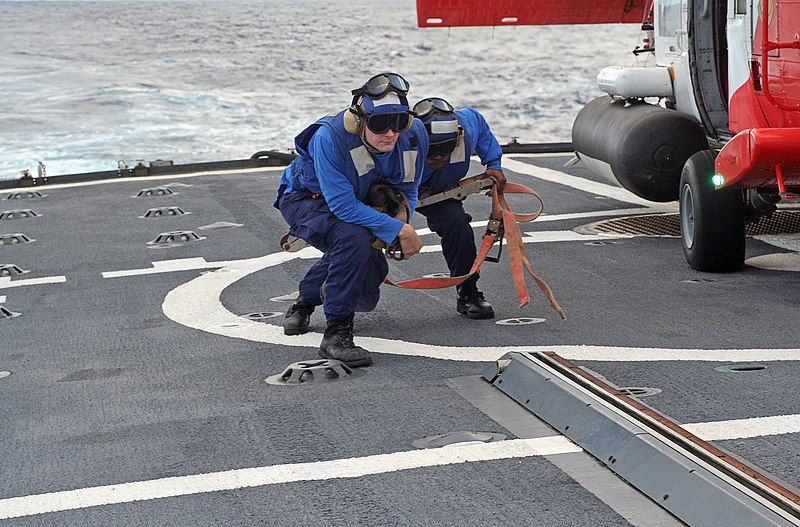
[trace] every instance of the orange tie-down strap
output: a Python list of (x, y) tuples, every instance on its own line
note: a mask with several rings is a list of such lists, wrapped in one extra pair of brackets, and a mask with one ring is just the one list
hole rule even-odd
[[(502, 248), (502, 239), (505, 233), (508, 240), (508, 248), (511, 272), (516, 291), (522, 308), (529, 303), (530, 299), (525, 280), (523, 268), (530, 274), (553, 308), (562, 319), (566, 318), (565, 312), (558, 303), (548, 285), (534, 273), (531, 265), (525, 254), (521, 235), (517, 222), (530, 222), (537, 218), (542, 211), (543, 201), (537, 192), (527, 187), (512, 183), (506, 183), (504, 191), (499, 194), (493, 186), (488, 194), (492, 199), (492, 209), (487, 230), (483, 237), (483, 241), (469, 274), (453, 277), (437, 277), (414, 279), (396, 283), (386, 278), (385, 283), (397, 287), (409, 289), (432, 289), (445, 288), (458, 285), (477, 273), (494, 245), (499, 241)], [(534, 196), (540, 203), (539, 210), (531, 214), (515, 214), (508, 205), (504, 194), (525, 194)]]

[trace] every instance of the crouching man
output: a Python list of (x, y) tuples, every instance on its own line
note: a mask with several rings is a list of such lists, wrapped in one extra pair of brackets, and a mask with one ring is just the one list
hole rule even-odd
[(283, 324), (285, 335), (306, 334), (314, 308), (322, 304), (327, 322), (319, 353), (322, 358), (338, 360), (351, 367), (367, 366), (372, 363), (371, 353), (353, 343), (354, 314), (374, 310), (379, 299), (379, 288), (388, 273), (388, 264), (382, 252), (372, 246), (375, 237), (389, 245), (399, 244), (404, 260), (420, 252), (423, 243), (411, 225), (377, 211), (366, 204), (369, 188), (376, 183), (384, 183), (404, 193), (413, 212), (428, 150), (428, 136), (422, 123), (412, 117), (407, 98), (409, 85), (402, 76), (392, 73), (382, 73), (371, 78), (360, 88), (353, 90), (352, 106), (333, 116), (323, 117), (300, 133), (294, 141), (298, 156), (282, 175), (275, 204), (290, 227), (290, 233), (322, 251), (323, 255), (310, 269), (299, 284), (299, 296), (287, 312)]

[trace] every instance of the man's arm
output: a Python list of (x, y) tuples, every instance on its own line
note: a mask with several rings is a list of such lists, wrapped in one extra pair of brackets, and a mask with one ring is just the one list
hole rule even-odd
[(368, 229), (376, 236), (388, 244), (392, 243), (397, 237), (404, 223), (385, 214), (379, 212), (357, 199), (353, 185), (347, 178), (345, 174), (346, 161), (340, 158), (328, 130), (322, 126), (310, 141), (309, 150), (313, 157), (315, 170), (319, 181), (321, 190), (330, 209), (337, 217), (343, 221), (363, 226)]
[(463, 117), (469, 121), (470, 127), (475, 135), (477, 142), (475, 147), (475, 151), (481, 160), (481, 163), (487, 167), (486, 174), (495, 178), (497, 182), (497, 190), (502, 191), (506, 183), (506, 178), (503, 172), (501, 164), (502, 154), (502, 148), (484, 118), (478, 111), (471, 108), (463, 110)]

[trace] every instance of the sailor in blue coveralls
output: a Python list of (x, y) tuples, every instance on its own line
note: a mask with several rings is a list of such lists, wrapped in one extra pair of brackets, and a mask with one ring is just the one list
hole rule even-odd
[[(420, 195), (436, 193), (456, 186), (467, 174), (470, 167), (470, 156), (475, 152), (486, 167), (486, 174), (497, 179), (497, 189), (501, 191), (507, 181), (501, 167), (502, 150), (482, 115), (472, 108), (456, 110), (442, 98), (427, 98), (415, 104), (413, 111), (417, 118), (423, 122), (430, 140), (426, 158), (426, 171), (419, 191)], [(443, 253), (452, 277), (469, 273), (477, 253), (473, 230), (470, 225), (471, 217), (464, 209), (462, 201), (449, 199), (417, 209), (427, 220), (429, 228), (441, 237)], [(494, 317), (493, 308), (476, 286), (479, 275), (475, 274), (457, 287), (457, 311), (473, 319), (489, 319)]]
[(322, 358), (339, 360), (351, 367), (365, 366), (372, 363), (370, 352), (353, 344), (354, 312), (374, 310), (379, 299), (379, 288), (388, 273), (388, 264), (382, 252), (371, 245), (375, 237), (390, 245), (400, 243), (404, 260), (419, 252), (423, 244), (411, 225), (365, 205), (370, 185), (383, 182), (404, 193), (413, 212), (425, 164), (428, 136), (421, 122), (414, 119), (407, 102), (408, 82), (401, 76), (390, 72), (373, 76), (361, 88), (354, 90), (351, 107), (333, 116), (323, 117), (300, 133), (294, 141), (299, 155), (283, 173), (275, 204), (290, 227), (290, 232), (323, 252), (321, 259), (314, 264), (299, 284), (299, 297), (287, 312), (283, 323), (285, 335), (306, 334), (314, 307), (322, 304), (327, 321), (319, 353)]

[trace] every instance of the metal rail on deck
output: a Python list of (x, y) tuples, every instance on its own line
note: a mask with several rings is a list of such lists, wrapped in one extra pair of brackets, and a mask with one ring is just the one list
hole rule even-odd
[(800, 495), (762, 472), (690, 433), (678, 424), (554, 353), (510, 353), (484, 372), (484, 378), (556, 429), (574, 441), (642, 492), (689, 525), (730, 527), (773, 526), (800, 526)]

